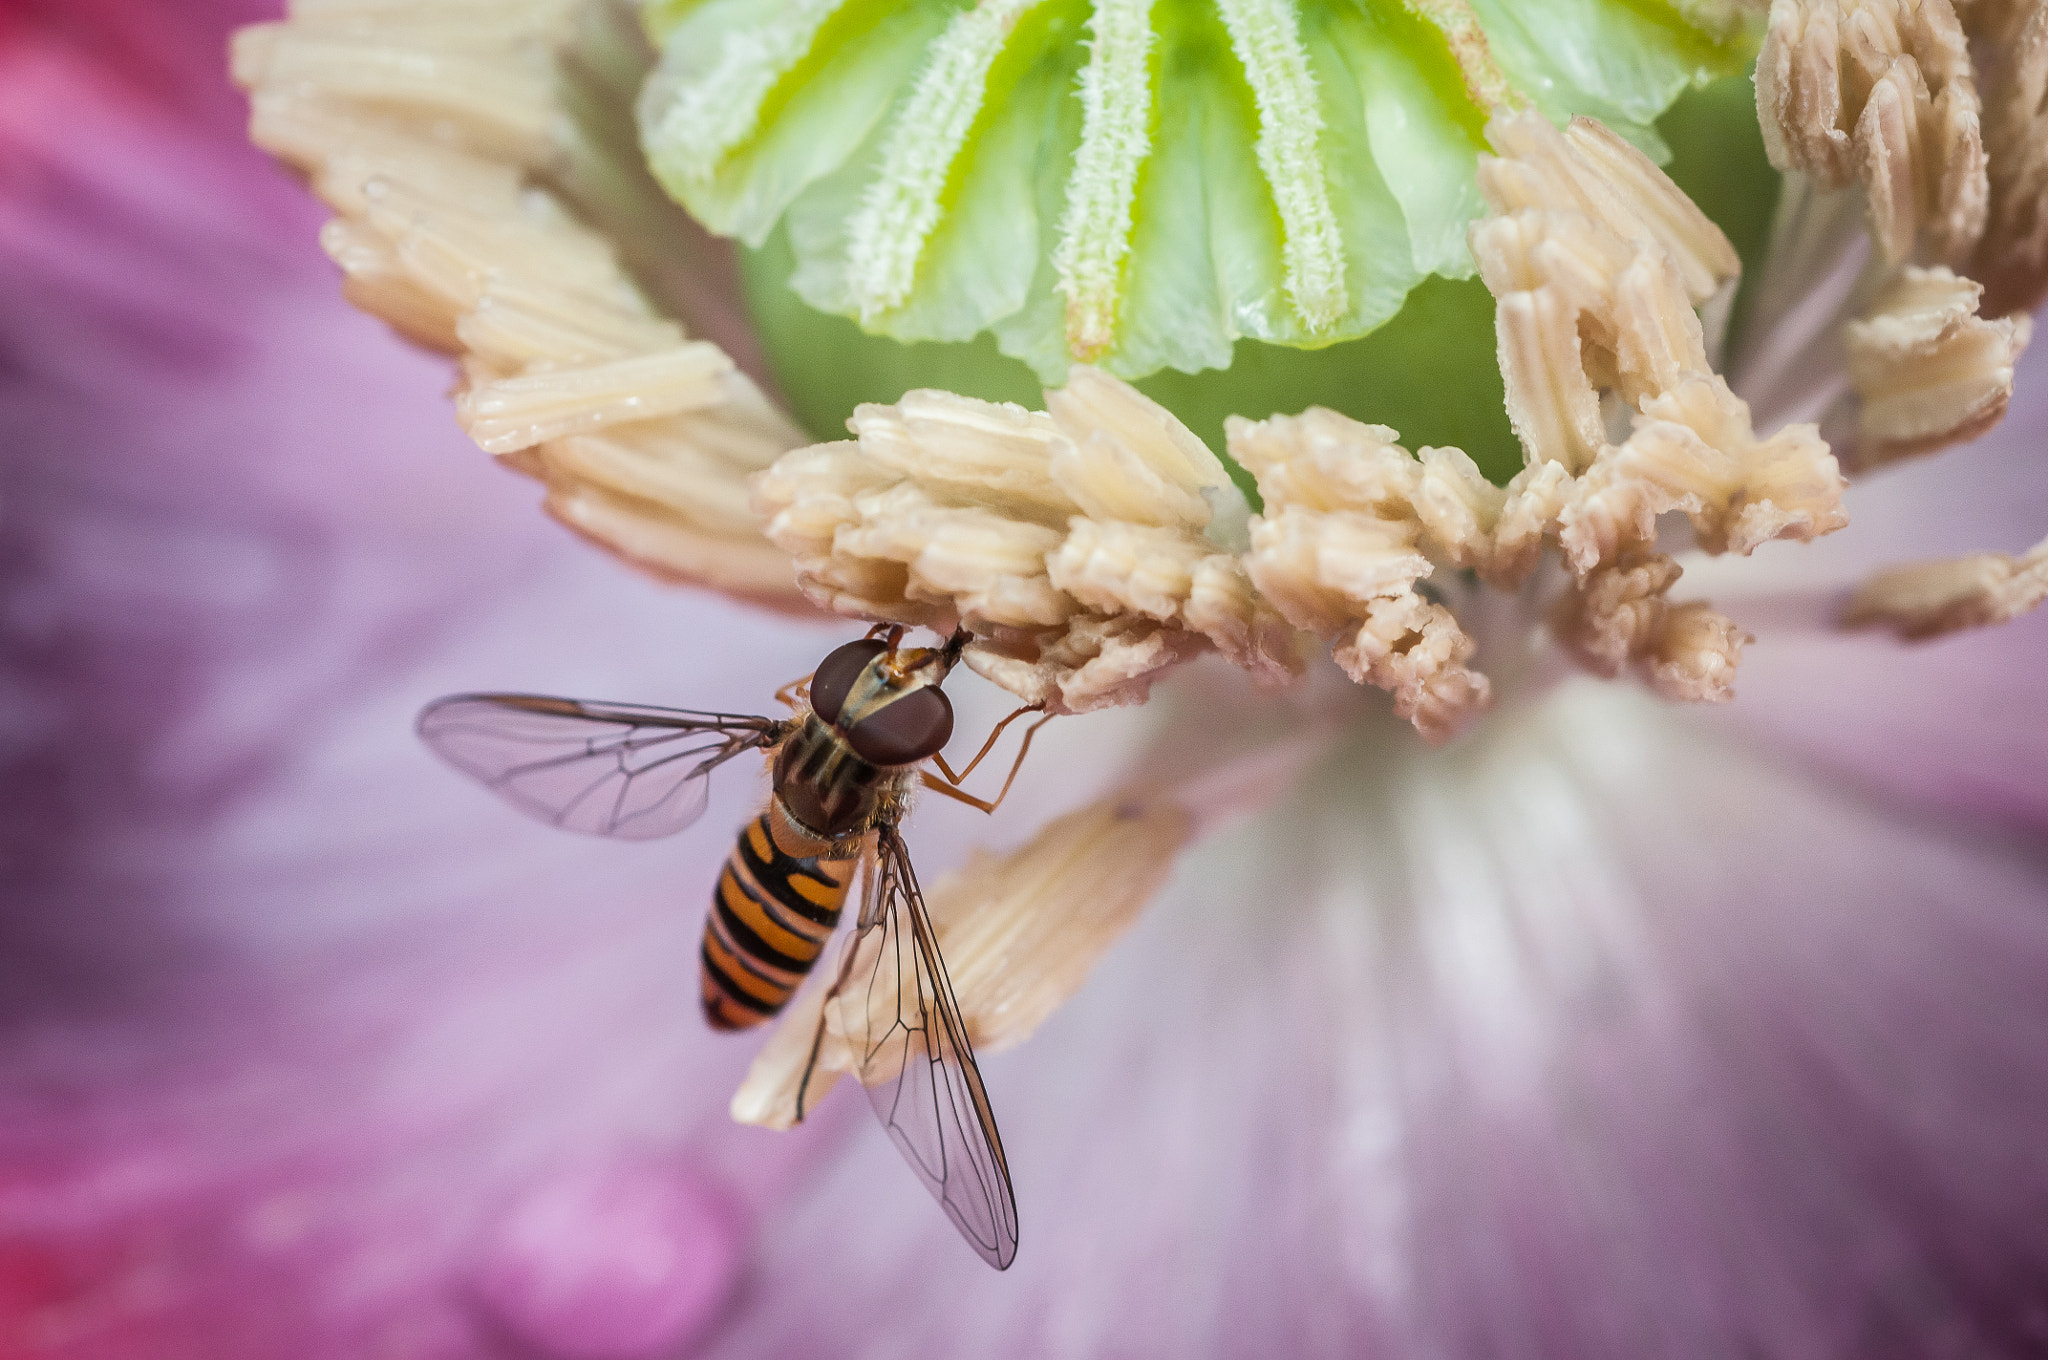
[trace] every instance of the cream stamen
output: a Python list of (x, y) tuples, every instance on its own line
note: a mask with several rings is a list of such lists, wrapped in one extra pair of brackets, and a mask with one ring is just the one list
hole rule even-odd
[[(2048, 290), (2048, 5), (1987, 0), (1775, 0), (1757, 76), (1760, 121), (1775, 165), (1805, 169), (1830, 186), (1860, 185), (1866, 194), (1870, 233), (1896, 272), (1865, 279), (1854, 301), (1862, 313), (1840, 327), (1851, 390), (1827, 420), (1850, 465), (1861, 471), (1978, 437), (1998, 422), (2010, 401), (2014, 362), (2030, 336), (2031, 322), (2021, 312)], [(1864, 586), (1846, 621), (1888, 623), (1908, 637), (2003, 620), (2031, 606), (2032, 560), (1985, 554), (1886, 572)], [(1990, 287), (1943, 268), (1896, 267), (1918, 258), (1969, 269)], [(1990, 72), (1980, 86), (1973, 50)]]
[[(1474, 226), (1470, 238), (1483, 275), (1495, 295), (1509, 410), (1535, 468), (1549, 463), (1576, 475), (1535, 502), (1553, 501), (1559, 547), (1580, 583), (1555, 620), (1560, 636), (1596, 670), (1609, 674), (1632, 662), (1644, 665), (1654, 686), (1677, 698), (1725, 700), (1739, 644), (1733, 627), (1697, 606), (1668, 611), (1659, 598), (1677, 578), (1677, 569), (1654, 555), (1657, 517), (1672, 510), (1686, 513), (1706, 551), (1746, 554), (1770, 538), (1807, 539), (1842, 527), (1840, 471), (1812, 425), (1791, 425), (1764, 439), (1753, 433), (1748, 408), (1712, 369), (1695, 305), (1723, 287), (1737, 265), (1725, 238), (1638, 152), (1584, 118), (1562, 136), (1536, 116), (1495, 118), (1488, 135), (1504, 157), (1482, 161), (1481, 184), (1496, 215)], [(1601, 393), (1613, 392), (1634, 412), (1633, 430), (1617, 444), (1608, 440)], [(1536, 487), (1519, 485), (1509, 492), (1533, 498)]]
[(2021, 555), (1988, 553), (1910, 564), (1878, 573), (1861, 587), (1844, 612), (1842, 621), (1845, 627), (1883, 626), (1908, 639), (1926, 639), (1961, 630), (2006, 623), (2048, 600), (2048, 539)]
[(1724, 702), (1733, 697), (1733, 682), (1742, 646), (1752, 638), (1702, 602), (1672, 605), (1664, 598), (1682, 571), (1667, 555), (1632, 552), (1585, 575), (1554, 607), (1551, 618), (1554, 634), (1594, 673), (1610, 677), (1634, 666), (1654, 690), (1668, 698), (1694, 702)]
[[(2003, 6), (1983, 3), (1954, 8), (1948, 0), (1776, 0), (1758, 70), (1759, 115), (1774, 165), (1812, 174), (1825, 188), (1861, 187), (1869, 230), (1891, 272), (1871, 272), (1846, 304), (1862, 311), (1841, 325), (1841, 341), (1821, 343), (1822, 368), (1833, 376), (1845, 365), (1851, 385), (1826, 420), (1846, 465), (1862, 470), (1969, 440), (1997, 423), (2011, 391), (2011, 362), (2025, 342), (2025, 318), (2003, 323), (1979, 319), (1984, 289), (1941, 266), (1919, 270), (1911, 262), (1930, 259), (1961, 268), (1974, 259), (1989, 262), (2001, 282), (1989, 318), (2033, 287), (2027, 275), (2039, 267), (2048, 232), (2035, 217), (2048, 190), (2048, 160), (2038, 148), (2048, 131), (2039, 88), (2048, 78), (2048, 55), (2019, 40), (1996, 61), (1991, 136), (1984, 137), (1968, 37), (2011, 44), (2022, 24)], [(1996, 201), (1995, 231), (1985, 225)]]
[(796, 559), (799, 582), (820, 604), (846, 615), (948, 626), (957, 620), (983, 636), (965, 655), (970, 667), (1028, 701), (1071, 712), (1142, 700), (1161, 672), (1202, 651), (1216, 650), (1265, 679), (1283, 680), (1298, 667), (1290, 631), (1245, 579), (1243, 565), (1208, 536), (1219, 504), (1240, 520), (1245, 507), (1218, 458), (1170, 414), (1116, 378), (1078, 366), (1042, 413), (935, 392), (912, 392), (893, 407), (860, 406), (851, 421), (856, 439), (797, 451), (757, 478), (754, 493), (771, 538)]
[[(234, 75), (252, 94), (252, 138), (303, 171), (339, 216), (322, 230), (322, 243), (343, 270), (345, 294), (416, 341), (463, 357), (457, 415), (480, 445), (547, 484), (547, 509), (578, 531), (660, 576), (697, 582), (785, 610), (809, 608), (790, 583), (786, 556), (765, 541), (745, 495), (746, 477), (804, 439), (714, 344), (688, 339), (622, 262), (610, 237), (585, 221), (567, 184), (583, 179), (578, 158), (602, 144), (602, 130), (577, 126), (567, 111), (572, 67), (602, 64), (582, 50), (591, 42), (619, 48), (620, 35), (591, 28), (592, 10), (568, 0), (483, 6), (395, 5), (379, 0), (299, 0), (289, 21), (244, 29), (234, 42)], [(614, 199), (592, 205), (686, 229), (643, 172), (603, 181)], [(628, 29), (622, 47), (644, 66), (650, 58)]]
[(2014, 364), (2031, 336), (2031, 320), (2023, 315), (1989, 322), (1978, 315), (1981, 286), (1942, 267), (1923, 269), (1908, 267), (1844, 332), (1851, 381), (1860, 398), (1854, 467), (1858, 471), (1976, 438), (2003, 418), (2013, 387)]
[(660, 352), (564, 370), (534, 372), (506, 378), (473, 381), (456, 400), (457, 415), (474, 440), (488, 453), (509, 453), (571, 434), (590, 433), (610, 426), (714, 407), (724, 399), (719, 379), (733, 371), (730, 359), (714, 345), (696, 342)]
[(1419, 486), (1433, 472), (1448, 512), (1438, 523), (1456, 524), (1477, 539), (1493, 527), (1504, 498), (1456, 451), (1425, 450), (1439, 457), (1428, 469), (1397, 444), (1391, 428), (1361, 425), (1332, 412), (1315, 408), (1298, 416), (1251, 422), (1233, 418), (1228, 426), (1231, 454), (1257, 477), (1266, 509), (1253, 519), (1246, 565), (1253, 582), (1291, 624), (1334, 642), (1333, 656), (1354, 681), (1384, 688), (1394, 695), (1396, 711), (1432, 740), (1442, 740), (1491, 703), (1487, 680), (1463, 666), (1475, 649), (1448, 610), (1421, 597), (1415, 587), (1434, 570), (1431, 552), (1449, 555), (1415, 512)]
[(1859, 181), (1867, 193), (1870, 230), (1887, 260), (1909, 261), (1922, 240), (1932, 259), (1960, 267), (1968, 260), (1984, 229), (1989, 190), (1978, 97), (1965, 34), (1950, 0), (1773, 0), (1767, 36), (1756, 69), (1758, 106), (1768, 152), (1775, 167), (1809, 172), (1830, 189)]
[(1986, 315), (2001, 316), (2031, 310), (2048, 291), (2048, 5), (2035, 0), (1977, 0), (1962, 16), (1979, 49), (1991, 55), (1992, 63), (1982, 82), (1985, 103), (1984, 136), (1989, 166), (1989, 220), (1968, 271), (1987, 286)]

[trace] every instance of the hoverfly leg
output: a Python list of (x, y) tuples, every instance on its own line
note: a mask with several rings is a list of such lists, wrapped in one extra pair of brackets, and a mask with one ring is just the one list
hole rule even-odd
[(813, 672), (790, 682), (778, 689), (774, 695), (775, 700), (794, 711), (801, 712), (808, 699), (808, 686), (815, 673)]
[[(829, 995), (826, 1004), (827, 1010), (820, 1014), (817, 1027), (801, 1080), (795, 1102), (796, 1110), (794, 1122), (801, 1123), (806, 1115), (806, 1100), (809, 1083), (815, 1071), (825, 1035), (827, 1016), (833, 998)], [(837, 987), (836, 983), (832, 994), (836, 997)]]
[(944, 776), (944, 780), (936, 779), (928, 772), (919, 772), (925, 787), (991, 814), (1006, 797), (1027, 755), (1036, 732), (1056, 715), (1047, 714), (1027, 728), (1016, 757), (995, 800), (984, 800), (968, 794), (958, 787), (989, 752), (1002, 731), (1013, 721), (1027, 713), (1042, 711), (1043, 703), (1019, 708), (996, 725), (982, 748), (966, 767), (956, 774), (940, 755), (934, 757)]
[[(952, 770), (942, 754), (935, 754), (934, 759), (949, 782), (956, 786), (962, 783), (989, 753), (1005, 729), (1018, 718), (1028, 713), (1042, 711), (1044, 703), (1022, 706), (997, 723), (975, 756), (957, 773)], [(1024, 742), (1028, 747), (1029, 738), (1028, 734)], [(1037, 723), (1031, 730), (1036, 730)]]
[(795, 1122), (801, 1123), (807, 1111), (806, 1103), (809, 1084), (816, 1070), (825, 1037), (828, 1019), (842, 989), (848, 980), (854, 959), (854, 950), (849, 947), (844, 950), (838, 974), (823, 1000), (816, 1030), (797, 1093)]
[(920, 771), (918, 777), (926, 789), (970, 806), (985, 813), (991, 813), (995, 810), (996, 804), (968, 794), (951, 784), (927, 772)]

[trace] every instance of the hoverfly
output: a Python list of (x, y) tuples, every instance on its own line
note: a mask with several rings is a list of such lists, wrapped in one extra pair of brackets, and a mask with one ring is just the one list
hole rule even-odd
[[(680, 832), (703, 815), (712, 772), (746, 751), (762, 751), (772, 761), (772, 792), (765, 809), (742, 829), (718, 877), (700, 951), (702, 1008), (713, 1029), (738, 1030), (764, 1023), (787, 1003), (824, 949), (858, 870), (864, 891), (826, 1006), (838, 1005), (858, 1078), (894, 1143), (976, 1252), (999, 1270), (1010, 1266), (1018, 1241), (1015, 1198), (996, 1123), (899, 827), (919, 784), (991, 812), (1006, 794), (1042, 718), (1028, 730), (1001, 794), (987, 803), (957, 788), (1023, 708), (1001, 721), (975, 758), (956, 775), (939, 753), (952, 734), (953, 710), (941, 687), (971, 637), (959, 630), (939, 648), (904, 648), (901, 627), (881, 626), (830, 653), (810, 677), (777, 693), (796, 713), (785, 719), (514, 694), (462, 694), (437, 699), (421, 712), (417, 731), (438, 754), (527, 813), (568, 830), (626, 839), (650, 839)], [(822, 1018), (810, 1061), (814, 1070), (824, 1033)], [(935, 760), (947, 783), (920, 769)]]

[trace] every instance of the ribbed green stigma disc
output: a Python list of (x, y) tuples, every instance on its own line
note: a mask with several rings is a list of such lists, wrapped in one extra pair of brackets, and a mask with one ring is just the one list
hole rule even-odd
[[(1473, 174), (1489, 106), (1527, 102), (1556, 119), (1590, 112), (1664, 161), (1658, 120), (1685, 91), (1748, 67), (1757, 32), (1738, 6), (1698, 0), (669, 0), (645, 11), (663, 57), (641, 100), (642, 140), (655, 175), (704, 225), (753, 249), (748, 280), (782, 384), (807, 421), (835, 433), (852, 397), (888, 400), (912, 384), (1029, 401), (1079, 360), (1144, 383), (1213, 441), (1224, 409), (1254, 415), (1316, 401), (1353, 412), (1361, 384), (1407, 397), (1369, 415), (1415, 443), (1458, 442), (1492, 470), (1520, 463), (1500, 409), (1486, 295), (1473, 280), (1464, 231), (1482, 208)], [(1220, 400), (1219, 368), (1272, 400)], [(853, 342), (861, 333), (915, 346), (894, 354)]]

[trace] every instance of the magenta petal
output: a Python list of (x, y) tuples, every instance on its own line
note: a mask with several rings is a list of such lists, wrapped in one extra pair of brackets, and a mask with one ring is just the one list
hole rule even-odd
[[(245, 120), (245, 105), (222, 77), (228, 34), (243, 24), (277, 18), (284, 7), (278, 0), (179, 0), (175, 5), (153, 0), (9, 0), (0, 10), (0, 42), (6, 42), (12, 20), (15, 35), (34, 34), (55, 40), (169, 115), (226, 136)], [(62, 125), (67, 109), (61, 105), (44, 111), (51, 122)]]
[(713, 1186), (677, 1167), (644, 1160), (571, 1172), (527, 1188), (493, 1228), (476, 1273), (477, 1294), (498, 1322), (523, 1343), (564, 1360), (627, 1360), (673, 1353), (692, 1339), (723, 1306), (736, 1279), (744, 1238), (735, 1210)]

